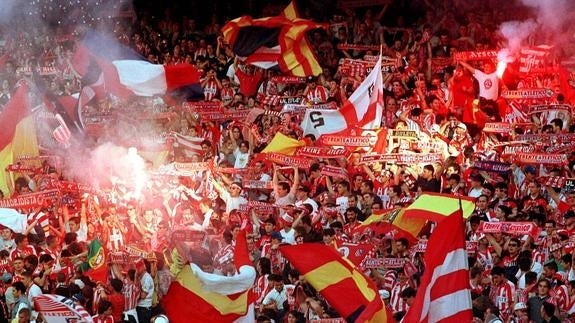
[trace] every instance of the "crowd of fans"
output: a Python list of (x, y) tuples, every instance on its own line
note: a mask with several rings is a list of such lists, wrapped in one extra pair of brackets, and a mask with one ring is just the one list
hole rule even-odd
[[(314, 242), (337, 246), (344, 242), (371, 243), (373, 258), (404, 258), (415, 270), (400, 268), (362, 268), (376, 283), (384, 299), (399, 322), (417, 294), (418, 280), (424, 268), (417, 240), (426, 240), (434, 230), (431, 223), (414, 239), (389, 232), (382, 235), (359, 225), (371, 215), (410, 204), (422, 191), (474, 197), (477, 209), (467, 221), (470, 279), (476, 322), (567, 322), (575, 312), (575, 270), (572, 257), (575, 225), (575, 189), (569, 181), (575, 171), (572, 149), (566, 149), (563, 164), (526, 163), (513, 159), (515, 151), (504, 150), (505, 144), (531, 134), (535, 138), (570, 138), (572, 108), (564, 113), (543, 111), (516, 120), (513, 106), (564, 104), (566, 95), (556, 72), (521, 74), (513, 63), (502, 78), (495, 76), (495, 58), (467, 61), (450, 59), (457, 52), (500, 50), (506, 41), (497, 30), (501, 22), (528, 17), (528, 10), (512, 6), (493, 9), (484, 4), (434, 5), (425, 0), (419, 10), (402, 11), (390, 0), (381, 7), (343, 9), (325, 22), (331, 27), (310, 32), (309, 40), (324, 70), (320, 76), (298, 79), (281, 78), (281, 72), (256, 68), (236, 57), (221, 35), (222, 20), (199, 26), (193, 18), (143, 16), (131, 24), (115, 24), (115, 37), (151, 62), (159, 64), (191, 63), (203, 71), (200, 98), (187, 92), (174, 98), (194, 100), (182, 105), (169, 97), (120, 99), (111, 98), (82, 107), (86, 126), (80, 156), (106, 141), (165, 152), (167, 157), (161, 162), (149, 160), (149, 179), (140, 193), (125, 179), (116, 179), (88, 190), (76, 189), (48, 205), (29, 210), (28, 229), (20, 234), (3, 227), (0, 240), (1, 283), (4, 294), (1, 312), (6, 321), (19, 317), (19, 323), (35, 315), (32, 298), (46, 292), (73, 298), (102, 322), (146, 322), (162, 313), (160, 301), (174, 278), (173, 268), (186, 259), (173, 259), (171, 249), (203, 251), (203, 268), (225, 275), (233, 275), (233, 245), (239, 229), (247, 229), (250, 256), (259, 274), (254, 288), (258, 322), (303, 322), (339, 316), (281, 255), (278, 245)], [(273, 163), (260, 153), (277, 133), (312, 144), (316, 138), (304, 137), (301, 113), (281, 113), (283, 102), (340, 107), (359, 85), (369, 70), (364, 66), (382, 45), (384, 60), (384, 115), (380, 123), (383, 128), (414, 131), (416, 140), (399, 139), (386, 151), (403, 154), (430, 153), (442, 156), (437, 162), (411, 165), (361, 162), (361, 157), (370, 152), (355, 150), (340, 158), (315, 158), (307, 169)], [(77, 93), (83, 84), (70, 63), (81, 33), (62, 30), (55, 34), (41, 28), (30, 33), (6, 31), (0, 104), (7, 104), (18, 81), (36, 70), (55, 97)], [(51, 189), (61, 181), (88, 182), (68, 168), (66, 148), (52, 137), (53, 114), (43, 106), (35, 112), (39, 143), (47, 158), (21, 160), (25, 163), (44, 161), (35, 173), (17, 173), (14, 193), (6, 199)], [(88, 243), (97, 238), (110, 253), (108, 282), (92, 282), (78, 266), (86, 260)], [(503, 232), (480, 233), (480, 222), (533, 222), (542, 232), (536, 236)], [(505, 91), (525, 88), (549, 88), (554, 93), (544, 98), (514, 100), (500, 96)], [(567, 143), (569, 139), (521, 142), (534, 153)], [(547, 64), (554, 66), (569, 53), (570, 44), (554, 47)], [(508, 122), (511, 131), (499, 134), (482, 131), (485, 123)], [(548, 40), (546, 34), (534, 32), (523, 45), (538, 45)], [(344, 177), (326, 175), (322, 170), (328, 165), (347, 170)], [(197, 232), (184, 242), (172, 241), (173, 232)], [(478, 167), (485, 160), (507, 166), (503, 171)], [(262, 109), (249, 124), (240, 112)], [(200, 139), (195, 149), (177, 138)], [(551, 184), (550, 178), (566, 178), (562, 185)], [(133, 266), (133, 259), (143, 258), (145, 265)], [(205, 112), (217, 106), (217, 118)], [(71, 150), (80, 146), (73, 138)]]

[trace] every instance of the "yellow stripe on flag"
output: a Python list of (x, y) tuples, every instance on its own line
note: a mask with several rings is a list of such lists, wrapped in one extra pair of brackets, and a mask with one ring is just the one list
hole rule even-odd
[(277, 132), (273, 139), (270, 142), (262, 151), (262, 153), (266, 153), (273, 152), (281, 153), (285, 155), (293, 155), (298, 147), (302, 147), (306, 145), (305, 141), (301, 140), (297, 140), (290, 137), (284, 135), (280, 132)]
[(35, 124), (33, 116), (28, 116), (20, 121), (17, 126), (11, 144), (7, 145), (0, 153), (0, 189), (4, 192), (5, 196), (9, 196), (13, 192), (14, 174), (10, 172), (5, 171), (6, 167), (18, 160), (18, 158), (26, 156), (31, 157), (35, 157), (39, 155), (36, 133)]
[(449, 216), (459, 210), (461, 200), (461, 207), (463, 211), (463, 217), (467, 219), (473, 213), (475, 206), (473, 199), (464, 197), (460, 198), (451, 195), (439, 194), (431, 194), (427, 193), (419, 196), (412, 204), (405, 208), (406, 213), (410, 216), (423, 217), (425, 212), (429, 212), (436, 216)]
[(374, 291), (369, 287), (369, 283), (362, 274), (355, 269), (351, 271), (338, 261), (331, 261), (311, 271), (304, 275), (306, 281), (312, 282), (315, 289), (319, 292), (328, 287), (337, 284), (342, 281), (349, 278), (353, 279), (357, 287), (368, 301), (372, 301), (376, 295)]
[(178, 275), (176, 279), (182, 286), (211, 304), (215, 309), (223, 315), (232, 314), (237, 314), (244, 315), (246, 312), (248, 301), (248, 295), (249, 291), (242, 293), (239, 297), (232, 299), (228, 296), (204, 290), (198, 277), (194, 275), (189, 265), (186, 265)]

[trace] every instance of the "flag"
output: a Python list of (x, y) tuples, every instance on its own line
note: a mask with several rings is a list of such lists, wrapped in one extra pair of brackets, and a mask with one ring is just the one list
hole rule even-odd
[(460, 211), (460, 206), (464, 218), (469, 218), (475, 209), (475, 199), (467, 196), (455, 196), (447, 194), (431, 193), (423, 193), (411, 204), (404, 209), (404, 216), (409, 219), (416, 218), (424, 219), (438, 222), (443, 220), (447, 217)]
[(82, 76), (85, 85), (94, 85), (102, 74), (106, 91), (120, 97), (128, 97), (132, 95), (145, 96), (163, 95), (170, 91), (199, 82), (201, 74), (192, 64), (163, 65), (150, 63), (144, 60), (136, 53), (111, 38), (95, 32), (89, 32), (78, 47), (71, 61), (75, 71)]
[(363, 129), (379, 129), (383, 113), (383, 82), (381, 70), (381, 55), (377, 58), (377, 62), (366, 78), (352, 94), (339, 110), (326, 110), (308, 109), (302, 122), (300, 127), (304, 130), (304, 135), (312, 135), (318, 138), (324, 134), (329, 134), (342, 133), (350, 130), (354, 128)]
[(348, 321), (363, 322), (392, 322), (392, 317), (380, 298), (376, 285), (348, 260), (344, 259), (333, 247), (317, 243), (307, 243), (299, 245), (280, 245), (280, 251), (304, 277), (328, 302), (338, 313)]
[(203, 151), (201, 144), (205, 139), (200, 137), (195, 137), (187, 136), (174, 132), (170, 133), (170, 137), (174, 139), (175, 143), (179, 146), (183, 147), (187, 150), (194, 154), (201, 155)]
[(6, 167), (12, 164), (21, 156), (38, 156), (38, 147), (36, 137), (36, 133), (33, 116), (30, 113), (30, 109), (28, 105), (28, 96), (29, 90), (27, 85), (21, 85), (16, 90), (11, 99), (0, 113), (0, 190), (8, 197), (13, 189), (12, 185), (13, 181), (12, 174), (6, 170)]
[(108, 272), (106, 262), (106, 252), (105, 248), (102, 244), (98, 239), (94, 239), (88, 246), (88, 250), (87, 261), (81, 265), (84, 272), (84, 275), (90, 277), (93, 281), (102, 282), (106, 282), (107, 280)]
[(321, 25), (312, 26), (308, 29), (307, 21), (300, 18), (294, 1), (291, 1), (289, 5), (282, 11), (282, 16), (293, 22), (296, 26), (292, 27), (285, 37), (281, 39), (281, 43), (286, 49), (279, 58), (279, 65), (282, 71), (291, 71), (292, 75), (299, 76), (320, 75), (323, 71), (316, 57), (313, 50), (306, 38), (305, 33), (302, 29), (308, 30), (314, 28), (319, 28)]
[(56, 114), (55, 117), (58, 122), (58, 126), (54, 129), (52, 134), (55, 140), (61, 144), (65, 148), (69, 147), (70, 143), (71, 135), (72, 135), (70, 130), (63, 119), (59, 114)]
[(543, 45), (538, 46), (529, 48), (523, 48), (520, 50), (519, 65), (519, 72), (525, 74), (529, 73), (533, 69), (537, 69), (544, 65), (545, 61), (548, 57), (553, 46)]
[(73, 299), (58, 295), (50, 294), (41, 294), (33, 298), (34, 304), (34, 309), (43, 316), (45, 322), (52, 323), (82, 322), (89, 323), (93, 322), (91, 315), (80, 305)]
[(167, 294), (162, 298), (162, 305), (171, 322), (175, 323), (214, 322), (255, 321), (253, 306), (253, 296), (250, 291), (255, 281), (256, 274), (255, 269), (249, 260), (245, 230), (241, 230), (238, 236), (234, 250), (234, 261), (237, 271), (235, 275), (229, 277), (204, 272), (195, 264), (186, 265), (177, 275), (175, 280), (171, 284)]
[(248, 63), (265, 68), (277, 66), (284, 72), (296, 76), (316, 76), (322, 73), (322, 69), (317, 60), (313, 51), (306, 38), (306, 32), (324, 26), (309, 20), (298, 18), (295, 6), (292, 2), (280, 16), (269, 17), (254, 19), (248, 16), (243, 16), (230, 21), (221, 29), (225, 40), (231, 47), (235, 54), (241, 57), (245, 57)]
[(305, 141), (301, 140), (297, 140), (284, 135), (280, 132), (277, 132), (274, 137), (269, 143), (262, 151), (262, 153), (275, 152), (290, 156), (294, 154), (297, 148), (301, 147), (306, 146)]
[(465, 243), (463, 219), (460, 211), (444, 219), (438, 225), (428, 241), (426, 252), (424, 256), (425, 270), (413, 304), (409, 309), (404, 318), (403, 322), (472, 322), (472, 307), (469, 280), (469, 273)]
[(357, 267), (359, 267), (368, 255), (373, 252), (375, 247), (373, 243), (355, 243), (338, 240), (335, 240), (338, 252), (344, 257), (350, 261)]

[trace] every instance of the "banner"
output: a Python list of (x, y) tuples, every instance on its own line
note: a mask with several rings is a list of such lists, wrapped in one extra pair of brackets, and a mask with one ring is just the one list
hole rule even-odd
[(528, 114), (535, 114), (539, 113), (555, 111), (559, 110), (569, 112), (569, 114), (572, 110), (572, 106), (564, 104), (550, 104), (548, 105), (542, 104), (538, 105), (532, 105), (530, 106)]
[(411, 130), (391, 130), (388, 132), (388, 136), (401, 138), (414, 139), (418, 139), (417, 133), (415, 131)]
[(266, 153), (267, 157), (267, 160), (279, 164), (283, 165), (296, 166), (301, 169), (308, 169), (310, 166), (312, 161), (310, 159), (299, 157), (288, 156), (277, 153)]
[(441, 154), (434, 153), (432, 154), (402, 154), (393, 153), (389, 154), (365, 155), (360, 157), (360, 163), (364, 164), (368, 163), (381, 162), (412, 165), (415, 164), (429, 164), (443, 161), (443, 158)]
[(194, 242), (203, 241), (206, 235), (207, 234), (203, 231), (191, 230), (176, 230), (171, 234), (172, 241), (177, 241)]
[(302, 77), (292, 76), (272, 76), (270, 80), (275, 83), (288, 84), (304, 84), (306, 81), (306, 79)]
[(546, 60), (550, 53), (551, 46), (542, 45), (537, 47), (527, 48), (522, 48), (520, 52), (519, 63), (519, 73), (530, 73), (532, 70), (544, 67)]
[(509, 163), (498, 162), (494, 161), (475, 161), (472, 167), (482, 171), (484, 171), (498, 173), (506, 173), (510, 171), (511, 170), (510, 165)]
[(315, 158), (335, 158), (346, 157), (347, 153), (345, 149), (335, 149), (324, 147), (319, 147), (305, 146), (297, 149), (295, 155), (297, 156), (301, 156)]
[(341, 50), (350, 50), (369, 51), (379, 51), (380, 46), (378, 45), (367, 45), (355, 44), (341, 43), (337, 45), (337, 48)]
[(506, 122), (488, 122), (490, 123), (485, 123), (485, 125), (483, 129), (484, 132), (491, 133), (499, 133), (508, 134), (513, 130), (511, 124)]
[(525, 134), (516, 136), (516, 140), (521, 141), (530, 141), (551, 143), (564, 142), (570, 142), (575, 141), (575, 133), (566, 133), (564, 134)]
[(15, 172), (22, 173), (33, 174), (40, 170), (38, 167), (30, 166), (23, 165), (19, 163), (15, 163), (17, 164), (12, 164), (7, 166), (5, 170), (9, 172)]
[(338, 178), (348, 179), (348, 174), (345, 168), (328, 165), (322, 167), (320, 171), (321, 175), (330, 176), (332, 176)]
[(540, 185), (541, 184), (547, 187), (559, 188), (563, 188), (569, 180), (568, 178), (559, 176), (543, 176), (539, 178)]
[(238, 210), (241, 212), (247, 212), (251, 209), (253, 209), (257, 212), (275, 212), (275, 210), (279, 207), (275, 204), (269, 203), (268, 202), (256, 201), (250, 201), (246, 204), (241, 204)]
[(506, 157), (507, 156), (514, 155), (520, 153), (532, 153), (535, 151), (535, 147), (531, 145), (515, 145), (513, 146), (505, 146), (505, 147), (502, 153), (502, 156)]
[(547, 153), (551, 154), (566, 153), (570, 152), (575, 151), (575, 142), (572, 141), (572, 142), (564, 144), (556, 145), (551, 145), (553, 146), (547, 148), (546, 151)]
[(549, 89), (541, 88), (532, 88), (530, 89), (506, 90), (501, 93), (501, 98), (508, 99), (546, 99), (551, 98), (554, 94), (553, 90)]
[(529, 235), (535, 239), (538, 237), (541, 229), (531, 222), (488, 222), (482, 221), (477, 231), (479, 233), (497, 233), (499, 232), (507, 234), (516, 235)]
[(568, 159), (567, 155), (563, 154), (554, 154), (532, 153), (517, 153), (514, 160), (518, 163), (527, 164), (533, 164), (537, 165), (541, 164), (554, 165), (563, 165), (567, 163)]
[(247, 189), (273, 189), (273, 183), (270, 181), (247, 180), (243, 180), (242, 183), (243, 187)]
[(322, 135), (318, 140), (322, 145), (331, 146), (359, 147), (370, 147), (374, 145), (378, 137), (366, 136), (349, 136), (327, 135)]
[(176, 171), (185, 172), (192, 172), (203, 171), (209, 169), (211, 165), (211, 162), (192, 162), (188, 163), (174, 162), (173, 164), (174, 168)]
[(33, 209), (44, 206), (53, 202), (59, 195), (59, 191), (56, 189), (52, 189), (50, 190), (42, 191), (19, 196), (12, 198), (4, 199), (0, 200), (0, 208), (24, 209), (28, 210)]
[(394, 269), (402, 268), (405, 264), (406, 260), (403, 258), (366, 258), (363, 263), (363, 267), (367, 269), (377, 268)]
[(488, 50), (486, 51), (468, 51), (458, 52), (454, 53), (453, 58), (458, 61), (467, 61), (484, 60), (497, 58), (498, 51), (494, 50)]
[(334, 110), (338, 107), (337, 106), (334, 102), (328, 102), (330, 103), (312, 105), (292, 104), (285, 104), (282, 109), (280, 113), (303, 113), (307, 110), (309, 109), (320, 110)]

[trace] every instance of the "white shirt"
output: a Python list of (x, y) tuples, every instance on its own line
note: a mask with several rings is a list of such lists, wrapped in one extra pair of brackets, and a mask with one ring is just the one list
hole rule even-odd
[(142, 277), (140, 281), (141, 287), (142, 290), (147, 294), (145, 298), (140, 299), (137, 304), (138, 307), (144, 307), (148, 308), (152, 306), (152, 299), (154, 291), (154, 283), (153, 279), (149, 273), (145, 272)]
[(489, 100), (497, 100), (498, 96), (499, 86), (499, 80), (495, 72), (490, 74), (486, 74), (479, 70), (475, 69), (475, 71), (473, 75), (477, 80), (479, 84), (479, 96)]
[(282, 291), (278, 292), (275, 287), (266, 295), (262, 303), (264, 305), (268, 305), (272, 303), (273, 301), (276, 305), (278, 310), (283, 310), (283, 304), (287, 301), (288, 297), (286, 285), (284, 285)]
[(285, 231), (285, 228), (283, 228), (279, 231), (283, 239), (282, 243), (283, 242), (291, 244), (295, 244), (295, 231), (292, 227), (289, 231)]

